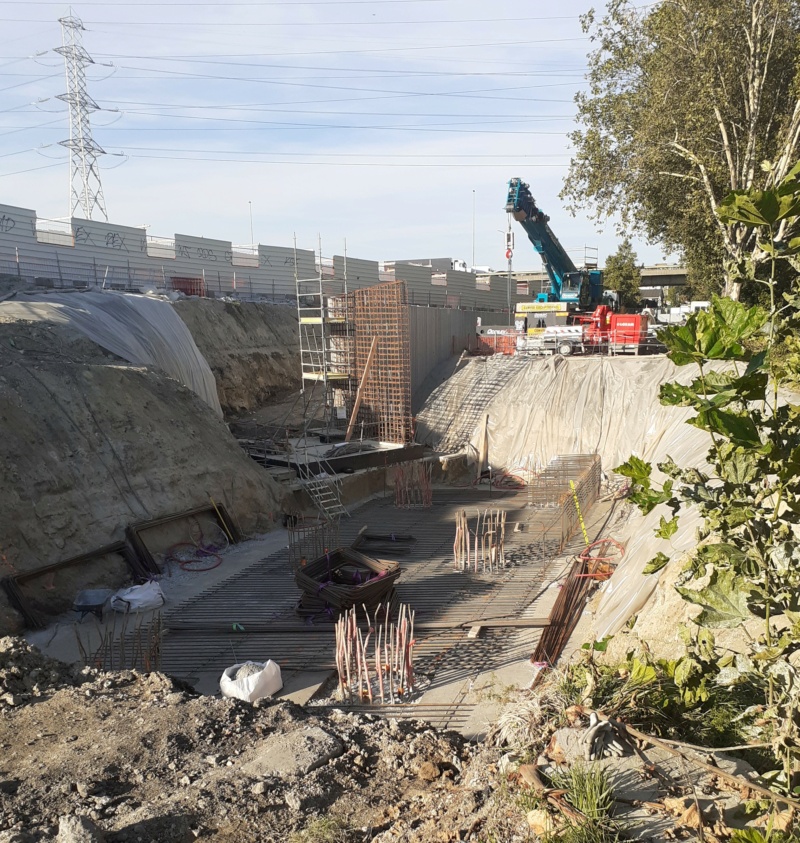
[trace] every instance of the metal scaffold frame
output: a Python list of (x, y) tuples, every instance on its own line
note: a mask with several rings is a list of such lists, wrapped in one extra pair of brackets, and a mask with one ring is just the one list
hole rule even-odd
[(349, 427), (348, 436), (402, 444), (412, 442), (410, 331), (406, 284), (401, 280), (348, 291), (346, 278), (339, 280), (327, 277), (321, 259), (319, 276), (312, 279), (298, 279), (296, 283), (301, 365), (304, 394), (305, 434), (341, 431)]
[(316, 413), (322, 410), (322, 432), (329, 433), (333, 429), (342, 429), (346, 426), (352, 403), (352, 388), (354, 372), (352, 325), (346, 282), (324, 278), (321, 268), (319, 276), (313, 279), (298, 279), (296, 283), (301, 365), (304, 394), (304, 412), (307, 427), (314, 419)]

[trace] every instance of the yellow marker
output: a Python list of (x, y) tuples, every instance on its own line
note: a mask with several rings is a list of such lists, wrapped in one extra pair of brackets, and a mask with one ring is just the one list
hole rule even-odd
[(574, 481), (570, 480), (570, 487), (572, 491), (575, 504), (584, 539), (587, 546), (587, 548), (590, 543), (587, 530), (584, 521), (581, 510), (580, 505), (575, 486)]

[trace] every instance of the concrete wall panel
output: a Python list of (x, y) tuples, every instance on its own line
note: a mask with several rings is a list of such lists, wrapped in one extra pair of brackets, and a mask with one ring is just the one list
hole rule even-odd
[(373, 285), (380, 282), (378, 261), (374, 261), (334, 255), (333, 260), (335, 280), (347, 280), (348, 289), (355, 289)]
[(8, 243), (12, 244), (19, 241), (36, 242), (36, 222), (37, 216), (35, 211), (0, 204), (0, 243)]

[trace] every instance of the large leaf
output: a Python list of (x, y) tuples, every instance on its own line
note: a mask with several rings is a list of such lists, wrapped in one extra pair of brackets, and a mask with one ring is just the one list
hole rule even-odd
[(767, 311), (758, 306), (747, 307), (740, 302), (731, 299), (712, 296), (711, 315), (715, 316), (722, 324), (732, 340), (739, 342), (746, 340), (758, 332), (766, 323), (769, 315)]
[(800, 212), (800, 195), (788, 185), (784, 188), (774, 191), (735, 191), (722, 200), (717, 209), (717, 215), (722, 222), (727, 223), (741, 222), (751, 226), (771, 226), (783, 219), (798, 216)]
[(679, 687), (685, 687), (694, 676), (701, 675), (703, 671), (702, 666), (698, 661), (688, 656), (680, 659), (676, 667), (674, 674), (674, 678), (675, 684)]
[(659, 333), (659, 338), (667, 348), (669, 357), (678, 365), (686, 365), (692, 362), (701, 363), (705, 360), (739, 360), (747, 356), (742, 342), (761, 330), (769, 315), (761, 306), (747, 307), (738, 302), (713, 297), (711, 311), (699, 311), (689, 317), (684, 325), (666, 328)]
[[(731, 400), (760, 401), (764, 399), (765, 392), (769, 379), (767, 372), (761, 371), (750, 371), (748, 365), (748, 371), (740, 377), (731, 372), (723, 372), (709, 371), (701, 378), (695, 379), (688, 388), (684, 388), (702, 395), (722, 395), (726, 401)], [(713, 402), (718, 405), (723, 402)]]
[(677, 406), (681, 407), (694, 406), (700, 400), (698, 395), (694, 389), (674, 382), (666, 382), (661, 384), (660, 388), (659, 397), (661, 404), (667, 406)]
[(687, 423), (720, 436), (724, 436), (734, 443), (745, 447), (758, 448), (762, 444), (757, 427), (750, 416), (742, 414), (715, 408), (700, 410), (698, 415), (686, 421)]
[(674, 517), (668, 521), (661, 515), (659, 526), (655, 533), (659, 538), (668, 539), (674, 535), (678, 528), (678, 518)]
[(670, 326), (658, 332), (659, 339), (666, 347), (668, 351), (668, 357), (678, 366), (683, 366), (692, 363), (702, 363), (703, 356), (696, 350), (696, 317), (692, 315), (683, 326)]
[(721, 462), (720, 474), (723, 480), (738, 485), (744, 485), (752, 482), (759, 475), (758, 456), (751, 451), (741, 447), (735, 447), (728, 443), (719, 447), (719, 454)]
[(656, 556), (651, 559), (645, 566), (643, 570), (643, 574), (647, 575), (656, 573), (665, 567), (670, 560), (663, 552), (659, 552)]
[(696, 623), (712, 628), (733, 628), (739, 626), (744, 621), (752, 617), (747, 605), (749, 590), (742, 578), (731, 570), (715, 571), (711, 574), (708, 585), (698, 591), (677, 586), (676, 589), (684, 599), (702, 607), (702, 611), (696, 619)]
[(640, 686), (648, 684), (657, 678), (657, 673), (655, 667), (634, 657), (631, 661), (630, 666), (630, 674), (628, 678), (628, 685)]
[(627, 461), (614, 469), (616, 473), (630, 478), (635, 484), (647, 487), (650, 485), (650, 477), (652, 470), (652, 465), (635, 456), (631, 456)]

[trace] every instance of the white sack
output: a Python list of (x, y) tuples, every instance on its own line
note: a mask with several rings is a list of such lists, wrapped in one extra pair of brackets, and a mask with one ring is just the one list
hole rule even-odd
[[(224, 671), (220, 680), (220, 691), (224, 697), (235, 698), (250, 702), (254, 702), (261, 698), (275, 694), (283, 687), (280, 668), (275, 662), (269, 660), (265, 663), (258, 663), (248, 662), (235, 664)], [(235, 678), (237, 671), (247, 664), (263, 665), (263, 669), (259, 672), (240, 679)]]
[(152, 581), (142, 584), (129, 587), (116, 592), (110, 599), (111, 608), (118, 612), (129, 613), (146, 611), (160, 607), (165, 603), (165, 597), (160, 586), (157, 582)]

